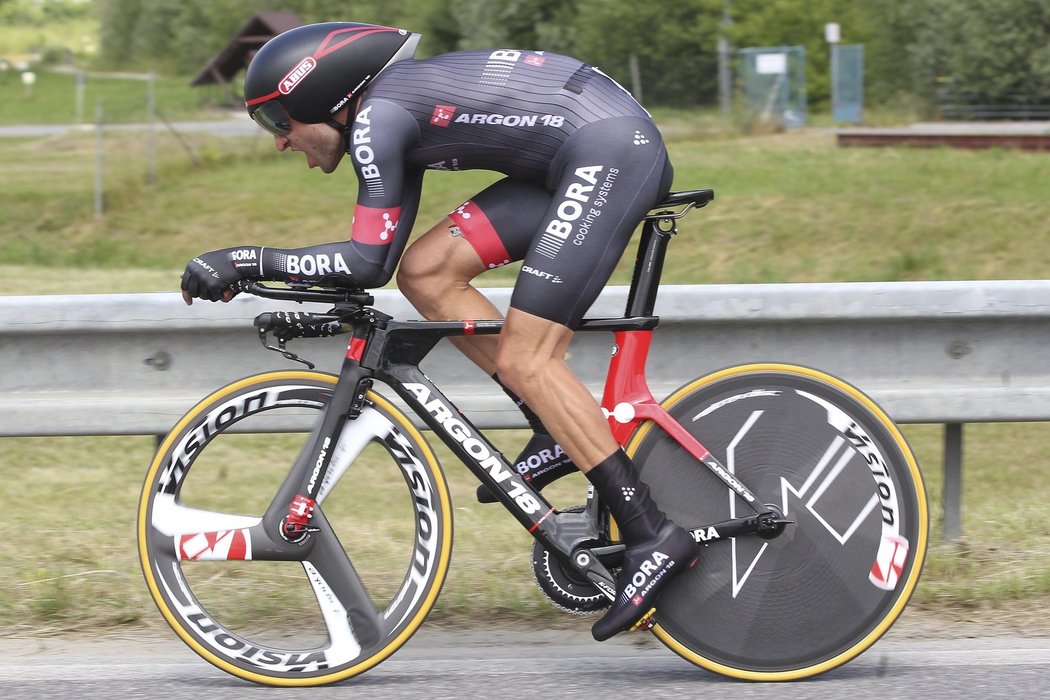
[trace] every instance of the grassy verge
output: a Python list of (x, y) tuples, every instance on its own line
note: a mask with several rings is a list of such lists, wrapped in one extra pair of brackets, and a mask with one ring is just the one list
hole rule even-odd
[[(134, 520), (138, 493), (154, 446), (151, 438), (8, 438), (0, 442), (0, 476), (5, 486), (0, 504), (12, 533), (0, 546), (0, 624), (0, 633), (46, 633), (162, 625), (142, 583), (135, 547)], [(906, 432), (923, 466), (932, 505), (933, 536), (927, 568), (912, 605), (915, 609), (959, 620), (998, 621), (1024, 629), (1038, 628), (1043, 609), (1050, 600), (1050, 527), (1041, 515), (1050, 490), (1042, 454), (1050, 427), (1041, 424), (968, 426), (964, 498), (964, 539), (950, 544), (940, 541), (941, 431), (938, 426), (907, 426)], [(452, 570), (435, 613), (437, 621), (455, 625), (493, 616), (552, 623), (565, 618), (543, 600), (530, 574), (530, 539), (502, 508), (475, 503), (473, 477), (440, 447), (437, 451), (452, 487), (456, 533)], [(343, 528), (359, 554), (362, 546), (374, 546), (380, 535), (365, 528), (386, 518), (387, 502), (374, 496), (368, 502), (370, 516)], [(256, 597), (251, 607), (239, 609), (231, 598), (227, 614), (239, 619), (279, 619), (283, 612), (278, 598), (262, 610)], [(579, 502), (584, 485), (580, 477), (572, 477), (550, 489), (550, 500), (562, 508)], [(502, 431), (493, 433), (499, 445), (508, 451), (524, 439), (521, 432)], [(244, 440), (265, 453), (246, 461), (262, 469), (281, 452)], [(371, 493), (383, 492), (382, 485), (362, 476)], [(1002, 445), (1011, 445), (1009, 459), (1004, 459)], [(224, 485), (238, 483), (231, 473)]]
[[(670, 146), (676, 166), (676, 187), (714, 186), (718, 199), (706, 210), (685, 218), (665, 275), (668, 283), (794, 282), (923, 279), (1020, 279), (1045, 277), (1045, 261), (1030, 252), (1050, 247), (1050, 203), (1042, 186), (1050, 177), (1050, 160), (1041, 155), (993, 150), (974, 152), (945, 149), (840, 149), (830, 134), (813, 132), (760, 137), (673, 141)], [(183, 135), (184, 145), (164, 130), (158, 139), (158, 185), (146, 185), (146, 142), (141, 136), (114, 134), (107, 138), (105, 218), (97, 221), (93, 213), (94, 140), (89, 133), (45, 139), (0, 141), (0, 158), (11, 165), (0, 173), (0, 243), (4, 264), (41, 268), (93, 268), (179, 270), (190, 257), (208, 249), (244, 243), (293, 246), (343, 238), (347, 233), (356, 183), (349, 169), (328, 177), (305, 168), (300, 154), (276, 154), (268, 137), (223, 139)], [(416, 234), (495, 178), (490, 173), (428, 173)], [(515, 269), (498, 269), (485, 280), (513, 280)], [(621, 284), (630, 278), (626, 260), (612, 280)], [(65, 291), (92, 291), (71, 278)]]
[[(0, 88), (6, 97), (0, 104), (0, 124), (96, 124), (100, 101), (104, 123), (144, 122), (148, 117), (148, 84), (146, 74), (103, 74), (84, 71), (80, 91), (76, 69), (61, 70), (43, 69), (34, 71), (35, 83), (30, 87), (24, 86), (17, 71), (0, 72)], [(199, 119), (210, 115), (204, 108), (217, 95), (189, 86), (190, 78), (155, 76), (153, 84), (155, 109), (166, 119)]]

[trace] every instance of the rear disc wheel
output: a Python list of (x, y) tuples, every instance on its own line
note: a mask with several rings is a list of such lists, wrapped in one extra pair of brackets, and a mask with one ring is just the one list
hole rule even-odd
[[(732, 367), (689, 383), (662, 402), (665, 409), (763, 502), (775, 504), (792, 523), (776, 538), (738, 537), (722, 541), (705, 531), (712, 543), (702, 547), (699, 565), (670, 582), (657, 600), (655, 634), (672, 650), (697, 665), (731, 677), (766, 681), (802, 679), (834, 668), (869, 648), (897, 619), (918, 582), (928, 541), (928, 509), (921, 474), (909, 447), (892, 421), (865, 395), (847, 383), (816, 370), (791, 365), (765, 364)], [(689, 529), (754, 514), (748, 505), (658, 428), (646, 423), (626, 446), (660, 507), (677, 523)]]

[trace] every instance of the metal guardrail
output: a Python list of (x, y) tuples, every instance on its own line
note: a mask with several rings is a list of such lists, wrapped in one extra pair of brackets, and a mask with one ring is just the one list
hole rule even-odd
[[(974, 422), (1050, 421), (1050, 367), (1045, 354), (1050, 335), (1050, 282), (1038, 281), (665, 286), (655, 311), (662, 318), (647, 368), (653, 393), (661, 397), (687, 380), (725, 366), (751, 361), (778, 360), (817, 367), (850, 381), (871, 395), (899, 423), (945, 423), (945, 534), (951, 538), (960, 534), (962, 424)], [(305, 307), (242, 296), (227, 304), (198, 303), (188, 309), (177, 294), (0, 297), (0, 436), (163, 434), (200, 398), (230, 381), (256, 372), (299, 366), (261, 348), (250, 320), (261, 311)], [(444, 341), (424, 363), (424, 370), (482, 428), (524, 427), (520, 414), (488, 378)], [(599, 397), (611, 347), (611, 337), (601, 333), (580, 333), (570, 349), (569, 363)], [(345, 349), (345, 338), (298, 341), (294, 349), (326, 370), (337, 371)], [(602, 294), (590, 316), (619, 316), (625, 305), (626, 287), (611, 287)], [(398, 292), (378, 291), (376, 307), (402, 318), (419, 318)], [(510, 289), (486, 289), (486, 293), (500, 309), (508, 304)]]
[(975, 120), (998, 119), (1002, 120), (1015, 119), (1027, 120), (1032, 119), (1050, 119), (1050, 94), (1024, 90), (1011, 91), (993, 96), (972, 91), (949, 89), (937, 90), (937, 110), (944, 119), (966, 119)]

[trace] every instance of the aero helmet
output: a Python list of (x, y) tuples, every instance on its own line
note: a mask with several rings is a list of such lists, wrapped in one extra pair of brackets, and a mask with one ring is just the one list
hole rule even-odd
[(329, 22), (298, 27), (274, 37), (259, 50), (248, 66), (244, 87), (246, 108), (253, 119), (269, 132), (280, 136), (290, 131), (289, 117), (304, 123), (328, 123), (339, 129), (344, 129), (330, 117), (358, 94), (385, 68), (395, 62), (412, 57), (420, 35), (401, 29), (349, 22)]

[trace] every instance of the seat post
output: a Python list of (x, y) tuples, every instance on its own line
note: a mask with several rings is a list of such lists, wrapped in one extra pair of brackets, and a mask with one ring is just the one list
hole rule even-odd
[(672, 216), (656, 216), (645, 219), (626, 307), (626, 317), (650, 316), (653, 314), (667, 247), (671, 237), (677, 233), (676, 221)]

